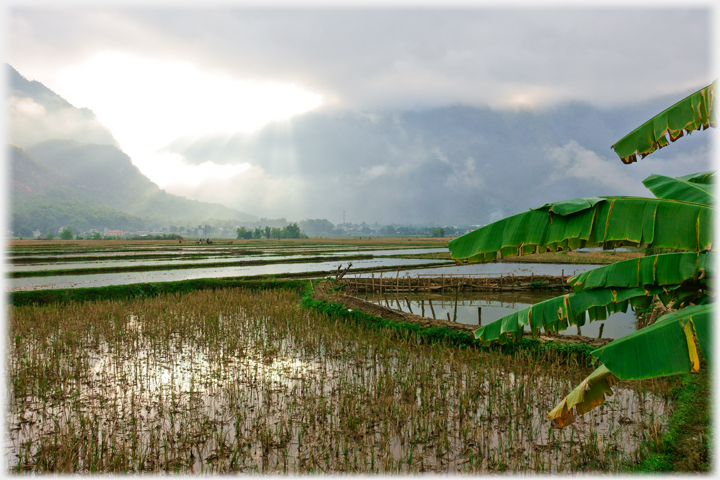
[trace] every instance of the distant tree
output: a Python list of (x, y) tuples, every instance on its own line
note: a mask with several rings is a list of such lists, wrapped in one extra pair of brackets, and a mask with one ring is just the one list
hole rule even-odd
[(272, 232), (272, 228), (268, 226), (266, 226), (265, 229), (265, 235), (267, 239), (270, 239), (271, 237)]
[(244, 227), (240, 227), (236, 229), (237, 236), (236, 239), (248, 239), (252, 238), (253, 234), (253, 231), (249, 230)]
[(391, 225), (386, 225), (380, 229), (380, 234), (388, 236), (395, 235), (397, 234), (396, 228)]
[(65, 240), (72, 240), (73, 238), (73, 234), (71, 230), (67, 228), (65, 228), (62, 232), (60, 236), (60, 239)]
[(252, 237), (254, 239), (261, 239), (263, 235), (264, 230), (260, 227), (256, 227), (253, 232)]
[(98, 232), (94, 232), (91, 237), (92, 240), (102, 240), (102, 235)]
[(54, 237), (51, 233), (47, 233), (46, 236), (47, 239), (49, 240), (53, 240), (54, 238)]
[(445, 236), (445, 229), (443, 228), (434, 228), (436, 229), (432, 229), (432, 234), (431, 232), (432, 237), (441, 237), (441, 238)]
[(300, 229), (296, 223), (291, 223), (283, 228), (281, 234), (281, 238), (301, 238), (301, 234)]

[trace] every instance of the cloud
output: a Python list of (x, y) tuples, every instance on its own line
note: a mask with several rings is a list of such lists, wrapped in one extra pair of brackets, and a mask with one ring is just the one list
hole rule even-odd
[[(151, 9), (15, 8), (9, 14), (8, 54), (10, 63), (34, 78), (42, 78), (54, 89), (58, 74), (69, 65), (78, 65), (102, 51), (117, 51), (154, 60), (185, 61), (206, 73), (253, 81), (273, 81), (294, 85), (323, 95), (327, 105), (356, 109), (415, 108), (459, 103), (497, 107), (541, 107), (569, 100), (585, 100), (598, 106), (615, 106), (700, 87), (712, 80), (708, 61), (712, 18), (709, 7), (675, 9), (661, 8), (574, 9), (420, 8), (301, 9), (275, 8)], [(658, 45), (665, 45), (670, 36), (674, 45), (694, 45), (668, 61), (656, 61)]]
[(304, 218), (307, 210), (304, 200), (305, 196), (304, 191), (308, 186), (303, 180), (298, 178), (280, 177), (270, 175), (257, 165), (252, 165), (242, 171), (223, 178), (213, 176), (194, 183), (170, 183), (165, 185), (165, 190), (171, 193), (184, 196), (202, 201), (219, 203), (242, 211), (251, 212), (255, 215), (273, 218), (285, 217), (297, 219)]
[(637, 183), (633, 178), (628, 176), (628, 167), (615, 159), (603, 158), (595, 152), (581, 146), (574, 140), (560, 147), (547, 148), (546, 158), (554, 168), (548, 182), (563, 181), (582, 180), (601, 187), (607, 190), (608, 194), (634, 191), (638, 189)]
[(90, 111), (72, 108), (59, 108), (49, 109), (27, 97), (18, 97), (11, 95), (6, 101), (8, 116), (8, 141), (23, 148), (27, 148), (38, 143), (52, 139), (60, 139), (73, 140), (83, 143), (90, 143), (116, 145), (115, 139)]

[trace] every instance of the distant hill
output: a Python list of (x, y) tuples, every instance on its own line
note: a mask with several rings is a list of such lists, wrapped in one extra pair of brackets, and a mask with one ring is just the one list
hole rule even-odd
[(17, 232), (38, 229), (45, 231), (71, 224), (80, 229), (98, 228), (145, 229), (163, 225), (201, 223), (210, 219), (252, 221), (258, 217), (215, 203), (202, 202), (167, 193), (140, 172), (127, 155), (119, 149), (117, 143), (108, 130), (100, 124), (90, 110), (76, 108), (40, 83), (28, 81), (8, 65), (9, 75), (10, 145), (8, 149), (10, 164), (10, 182), (12, 229)]

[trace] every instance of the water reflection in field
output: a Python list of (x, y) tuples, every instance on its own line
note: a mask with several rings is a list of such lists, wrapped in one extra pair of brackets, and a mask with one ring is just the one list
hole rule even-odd
[[(220, 278), (271, 275), (281, 275), (291, 273), (321, 272), (317, 276), (322, 276), (335, 273), (341, 262), (337, 261), (289, 264), (285, 263), (264, 265), (200, 268), (144, 272), (99, 274), (71, 276), (53, 276), (18, 278), (8, 280), (9, 291), (68, 288), (99, 287), (113, 285), (124, 285), (136, 283), (166, 282), (202, 278)], [(354, 268), (370, 268), (418, 265), (445, 262), (440, 260), (383, 258), (376, 258), (368, 260), (357, 260), (352, 262)]]
[[(480, 309), (482, 325), (486, 325), (507, 315), (536, 303), (553, 298), (563, 292), (522, 291), (524, 292), (462, 292), (458, 295), (457, 308), (457, 322), (472, 325), (478, 325), (478, 309)], [(444, 294), (438, 293), (407, 293), (367, 294), (367, 300), (379, 304), (395, 309), (431, 318), (442, 319), (455, 319), (455, 295), (448, 292)], [(600, 327), (604, 322), (603, 337), (617, 339), (636, 331), (636, 318), (634, 313), (629, 307), (627, 313), (617, 313), (610, 315), (606, 321), (588, 323), (580, 328), (583, 336), (597, 337)], [(577, 334), (576, 326), (573, 326), (561, 333)], [(531, 330), (526, 325), (526, 331)]]

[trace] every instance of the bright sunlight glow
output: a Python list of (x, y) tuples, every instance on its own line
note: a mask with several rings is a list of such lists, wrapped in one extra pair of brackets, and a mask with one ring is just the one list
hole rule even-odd
[(270, 82), (249, 81), (203, 73), (191, 64), (160, 62), (115, 52), (107, 52), (98, 55), (83, 64), (65, 70), (58, 78), (64, 97), (75, 106), (90, 108), (104, 125), (108, 127), (123, 149), (143, 173), (160, 185), (179, 182), (193, 184), (212, 178), (226, 178), (246, 170), (249, 165), (217, 165), (209, 161), (199, 166), (187, 164), (181, 156), (168, 157), (158, 152), (167, 144), (183, 135), (197, 136), (216, 133), (252, 132), (273, 121), (286, 119), (319, 107), (322, 103), (322, 96), (293, 85)]

